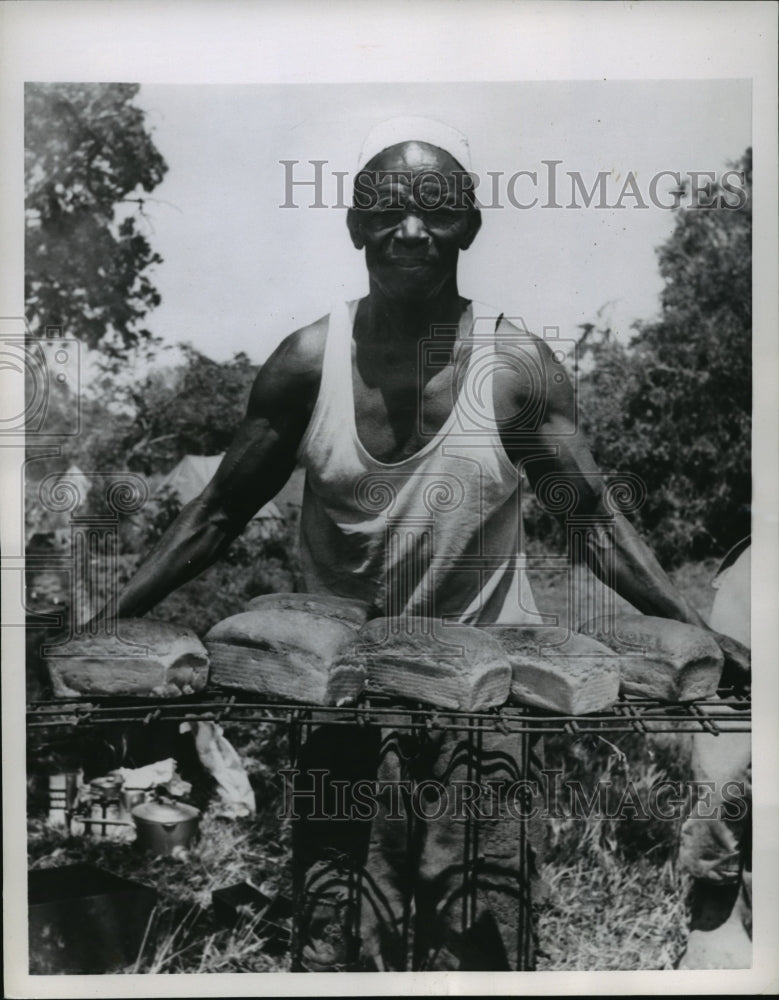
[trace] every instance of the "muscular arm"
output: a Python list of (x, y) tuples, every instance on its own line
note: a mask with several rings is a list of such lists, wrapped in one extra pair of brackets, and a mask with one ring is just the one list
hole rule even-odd
[[(623, 514), (615, 510), (608, 497), (605, 479), (597, 466), (577, 421), (573, 388), (559, 365), (553, 363), (550, 349), (544, 342), (536, 341), (531, 345), (524, 334), (525, 342), (518, 350), (537, 351), (532, 370), (545, 372), (542, 382), (544, 397), (537, 426), (523, 428), (519, 422), (503, 433), (507, 451), (514, 462), (523, 467), (533, 488), (543, 493), (557, 485), (567, 492), (565, 514), (592, 517), (592, 528), (586, 532), (584, 557), (596, 576), (645, 614), (674, 619), (706, 628), (706, 623), (675, 587), (653, 554)], [(534, 412), (527, 405), (532, 387), (518, 374), (497, 379), (496, 404), (507, 418), (511, 413)], [(727, 679), (743, 678), (749, 667), (748, 651), (734, 641), (714, 633), (726, 657)], [(522, 372), (523, 365), (513, 365), (514, 372)]]
[(321, 371), (321, 340), (318, 326), (314, 325), (287, 338), (258, 373), (251, 392), (246, 415), (212, 480), (202, 494), (185, 506), (133, 577), (118, 600), (116, 608), (106, 607), (102, 616), (132, 617), (144, 614), (172, 591), (201, 572), (223, 555), (254, 514), (280, 490), (294, 469), (297, 449), (306, 429), (318, 388)]

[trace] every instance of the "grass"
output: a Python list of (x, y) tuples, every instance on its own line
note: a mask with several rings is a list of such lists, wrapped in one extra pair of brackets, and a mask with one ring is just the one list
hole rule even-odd
[[(685, 947), (687, 879), (675, 867), (678, 823), (654, 821), (650, 823), (591, 819), (587, 820), (553, 820), (548, 824), (547, 863), (541, 867), (548, 894), (537, 906), (540, 971), (672, 970)], [(645, 740), (630, 735), (614, 741), (617, 750), (624, 755), (620, 777), (631, 780), (640, 791), (664, 777), (681, 778), (688, 776), (690, 738), (673, 734), (657, 735)], [(597, 779), (615, 779), (614, 770), (620, 760), (603, 745), (597, 748), (557, 737), (546, 741), (546, 767), (563, 767), (566, 778), (588, 779), (590, 788)], [(686, 563), (668, 575), (702, 617), (707, 618), (715, 595), (710, 585), (719, 561), (711, 559), (696, 563)], [(564, 608), (566, 581), (561, 575), (540, 571), (533, 583), (539, 606)]]
[(273, 972), (289, 971), (288, 955), (276, 956), (268, 951), (269, 940), (261, 931), (261, 915), (243, 919), (232, 929), (215, 927), (209, 913), (196, 906), (184, 911), (175, 908), (159, 909), (153, 913), (136, 962), (125, 972), (157, 974), (188, 973)]
[[(124, 972), (256, 972), (289, 970), (289, 955), (270, 953), (256, 919), (244, 919), (233, 929), (220, 927), (210, 907), (212, 891), (246, 881), (265, 891), (289, 892), (287, 869), (290, 856), (289, 828), (277, 820), (278, 798), (269, 788), (267, 772), (276, 762), (262, 759), (262, 741), (244, 725), (226, 731), (243, 750), (258, 797), (258, 817), (226, 821), (218, 816), (216, 802), (203, 813), (200, 842), (185, 858), (153, 858), (124, 843), (68, 836), (49, 828), (41, 817), (29, 820), (29, 862), (32, 869), (84, 861), (155, 888), (160, 899), (136, 961)], [(685, 920), (684, 885), (674, 869), (675, 833), (670, 827), (593, 819), (550, 819), (547, 830), (546, 859), (540, 870), (547, 890), (536, 906), (540, 951), (539, 970), (670, 969), (683, 948)], [(626, 753), (626, 771), (617, 773), (607, 746), (572, 744), (559, 737), (548, 740), (547, 767), (564, 766), (567, 778), (587, 773), (590, 779), (629, 777), (642, 789), (670, 771), (657, 765), (658, 751), (636, 738), (618, 747)]]
[[(541, 953), (538, 969), (592, 971), (617, 970), (657, 970), (673, 968), (683, 949), (686, 937), (686, 881), (675, 868), (680, 820), (595, 818), (553, 818), (547, 822), (546, 862), (541, 871), (549, 890), (537, 909)], [(644, 805), (652, 785), (664, 779), (684, 779), (689, 763), (689, 739), (671, 734), (646, 739), (631, 733), (605, 741), (591, 736), (574, 742), (559, 735), (546, 740), (546, 767), (564, 770), (564, 780), (579, 780), (590, 795), (597, 781), (608, 781), (615, 802), (629, 782)]]
[[(184, 858), (151, 858), (127, 844), (67, 836), (48, 827), (40, 810), (29, 817), (28, 857), (31, 869), (85, 861), (156, 888), (159, 898), (138, 957), (124, 972), (252, 972), (288, 970), (289, 955), (273, 953), (257, 919), (242, 919), (234, 929), (219, 926), (210, 907), (212, 891), (247, 880), (264, 891), (289, 893), (290, 830), (278, 817), (280, 791), (277, 772), (286, 762), (286, 737), (273, 724), (225, 726), (225, 733), (242, 756), (257, 796), (258, 816), (249, 819), (221, 819), (215, 802), (204, 811), (199, 844)], [(553, 819), (547, 823), (546, 858), (540, 870), (548, 890), (536, 904), (540, 951), (539, 970), (655, 970), (672, 968), (683, 948), (685, 937), (685, 881), (675, 869), (677, 827), (667, 821), (636, 822), (595, 819)], [(676, 736), (642, 738), (634, 735), (611, 739), (548, 737), (545, 763), (589, 785), (606, 777), (618, 788), (630, 779), (641, 792), (661, 777), (686, 776), (687, 743)], [(717, 564), (713, 562), (684, 566), (674, 574), (679, 587), (700, 612), (707, 616), (713, 595), (708, 586)], [(563, 598), (559, 580), (551, 574), (535, 581), (538, 598), (546, 604)]]
[[(219, 926), (211, 908), (212, 891), (247, 881), (270, 895), (290, 892), (288, 866), (290, 856), (289, 823), (278, 819), (280, 804), (275, 772), (286, 758), (286, 735), (274, 724), (232, 726), (226, 734), (241, 753), (257, 798), (257, 816), (229, 820), (220, 815), (220, 804), (213, 799), (201, 817), (199, 842), (182, 857), (153, 857), (128, 844), (107, 839), (70, 836), (49, 826), (41, 814), (28, 818), (28, 865), (31, 870), (85, 862), (154, 888), (159, 897), (136, 961), (122, 971), (156, 973), (189, 972), (283, 971), (289, 964), (288, 956), (268, 954), (266, 939), (258, 931), (258, 919), (242, 919), (234, 929)], [(202, 798), (202, 787), (193, 791)]]
[(538, 906), (538, 931), (541, 954), (537, 966), (540, 971), (660, 970), (673, 968), (684, 947), (686, 917), (684, 887), (669, 859), (660, 865), (648, 858), (628, 863), (606, 850), (588, 854), (569, 863), (544, 866), (543, 873), (548, 885), (547, 899)]

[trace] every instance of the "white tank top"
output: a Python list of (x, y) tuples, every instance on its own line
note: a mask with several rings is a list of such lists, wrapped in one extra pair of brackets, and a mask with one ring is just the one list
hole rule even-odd
[(361, 443), (356, 429), (352, 372), (352, 320), (348, 304), (341, 302), (330, 313), (319, 394), (298, 455), (307, 473), (301, 519), (301, 555), (307, 591), (368, 600), (376, 613), (391, 616), (407, 613), (469, 624), (541, 624), (519, 550), (521, 531), (518, 473), (504, 451), (495, 419), (492, 388), (498, 311), (473, 302), (463, 313), (458, 341), (471, 338), (472, 348), (456, 403), (441, 429), (414, 455), (391, 464), (373, 458)]

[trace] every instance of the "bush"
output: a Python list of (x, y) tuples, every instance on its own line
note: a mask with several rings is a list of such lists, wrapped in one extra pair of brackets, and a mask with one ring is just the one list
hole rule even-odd
[(752, 170), (750, 149), (734, 167), (743, 171), (747, 196), (744, 206), (700, 211), (678, 210), (673, 235), (658, 250), (660, 271), (665, 282), (658, 319), (635, 323), (636, 334), (628, 348), (613, 341), (610, 329), (597, 330), (588, 323), (582, 341), (582, 353), (589, 354), (593, 367), (579, 378), (582, 416), (596, 459), (606, 472), (640, 475), (647, 488), (647, 500), (635, 516), (635, 523), (664, 564), (672, 567), (687, 559), (723, 554), (749, 533), (751, 492), (751, 306)]

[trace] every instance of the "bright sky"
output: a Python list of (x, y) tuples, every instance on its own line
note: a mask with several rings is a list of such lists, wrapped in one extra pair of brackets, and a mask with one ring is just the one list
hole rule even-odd
[[(353, 171), (362, 140), (374, 124), (396, 114), (423, 114), (454, 125), (470, 138), (474, 170), (484, 177), (488, 171), (503, 171), (502, 207), (483, 211), (483, 228), (473, 247), (460, 260), (460, 291), (524, 319), (531, 330), (558, 325), (563, 336), (577, 335), (577, 324), (594, 319), (602, 306), (615, 329), (627, 333), (631, 322), (655, 314), (661, 285), (654, 250), (673, 229), (673, 213), (654, 206), (638, 210), (629, 196), (623, 209), (545, 208), (547, 169), (541, 161), (558, 159), (558, 202), (570, 204), (570, 172), (578, 171), (589, 190), (599, 171), (609, 171), (608, 200), (613, 205), (631, 169), (647, 203), (649, 180), (660, 171), (714, 171), (719, 175), (751, 142), (751, 83), (737, 80), (427, 84), (143, 85), (138, 98), (170, 170), (148, 207), (150, 240), (165, 260), (154, 276), (164, 302), (149, 316), (149, 326), (169, 344), (185, 340), (220, 361), (241, 350), (260, 363), (287, 333), (327, 312), (335, 298), (361, 296), (367, 287), (362, 256), (349, 243), (343, 208), (310, 209), (311, 188), (296, 189), (297, 209), (284, 209), (284, 160), (299, 160), (295, 177), (313, 177), (309, 159), (325, 160), (325, 201), (336, 202), (336, 185), (329, 171)], [(524, 211), (506, 202), (505, 180), (518, 170), (538, 171), (539, 206)], [(532, 200), (532, 180), (523, 177), (515, 188), (518, 201)], [(674, 180), (664, 177), (657, 190), (666, 201)]]

